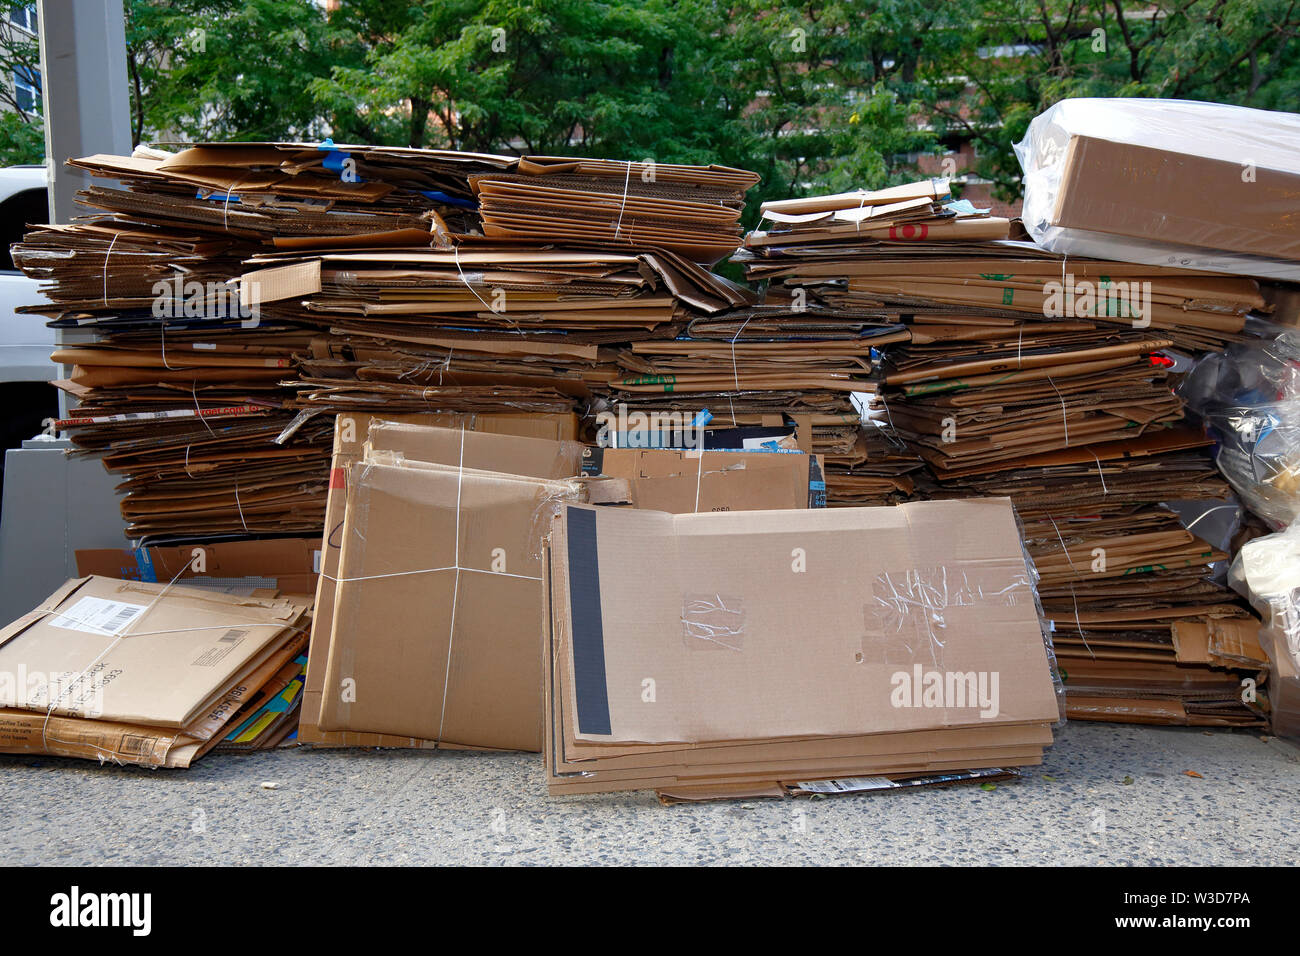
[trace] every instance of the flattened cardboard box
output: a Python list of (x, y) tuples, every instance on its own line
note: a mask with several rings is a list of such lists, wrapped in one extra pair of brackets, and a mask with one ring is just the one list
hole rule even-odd
[(498, 749), (541, 750), (542, 646), (541, 542), (558, 502), (582, 500), (582, 480), (555, 481), (412, 461), (393, 464), (365, 461), (351, 465), (332, 632), (320, 719), (321, 729), (375, 732)]
[[(570, 624), (578, 739), (597, 741), (661, 742), (839, 735), (1057, 719), (1057, 707), (1039, 621), (1013, 510), (1007, 498), (905, 504), (894, 508), (675, 515), (569, 505), (564, 510)], [(1001, 698), (996, 714), (982, 715), (979, 706), (930, 708), (892, 706), (893, 676), (918, 664), (945, 672), (997, 674)], [(641, 687), (646, 675), (656, 675), (656, 708), (644, 707)]]
[[(626, 463), (639, 463), (642, 479), (600, 482), (606, 493), (622, 501), (621, 490), (631, 486), (631, 503), (638, 506), (643, 497), (683, 511), (699, 507), (802, 507), (825, 490), (810, 487), (812, 475), (820, 476), (820, 459), (802, 454), (746, 453), (707, 453), (710, 472), (699, 475), (700, 465), (684, 459), (682, 452), (655, 450), (622, 458)], [(378, 458), (388, 454), (396, 460), (438, 463), (528, 477), (562, 479), (576, 476), (590, 460), (590, 450), (576, 443), (473, 432), (377, 419), (369, 422), (367, 453)], [(334, 716), (331, 727), (325, 728), (322, 703), (310, 718), (304, 709), (304, 726), (309, 718), (318, 726), (301, 736), (307, 743), (321, 730), (352, 734), (380, 732), (393, 725), (394, 715), (386, 712), (372, 717), (382, 723), (367, 727), (366, 708), (347, 708), (350, 717)], [(341, 587), (328, 598), (320, 597), (312, 661), (323, 658), (340, 628), (337, 599), (344, 593)], [(485, 596), (484, 605), (513, 606), (528, 587), (504, 577), (492, 582), (476, 582), (475, 587), (502, 589), (495, 601)], [(501, 631), (521, 629), (524, 637), (536, 634), (540, 654), (540, 597), (527, 601), (535, 620), (521, 618)], [(450, 735), (440, 719), (442, 746), (500, 747), (484, 742), (483, 732)], [(521, 559), (532, 565), (546, 529), (536, 525), (529, 530), (532, 552)], [(530, 741), (524, 749), (539, 750), (542, 740), (530, 728), (512, 739)], [(400, 738), (386, 730), (391, 739), (378, 746), (415, 746), (416, 737)], [(391, 635), (420, 643), (421, 635), (409, 626)], [(484, 730), (493, 739), (506, 739), (496, 728), (490, 718)], [(535, 694), (537, 721), (541, 714), (540, 670)], [(348, 486), (348, 475), (336, 472), (336, 485)], [(335, 546), (340, 534), (335, 532), (325, 547)], [(309, 666), (309, 689), (313, 689), (313, 664)], [(326, 567), (327, 578), (344, 577)], [(342, 686), (328, 684), (342, 694)], [(426, 716), (419, 725), (429, 727)]]
[(1052, 216), (1052, 225), (1137, 237), (1160, 242), (1248, 253), (1273, 258), (1300, 259), (1300, 240), (1294, 227), (1300, 204), (1300, 175), (1288, 170), (1258, 168), (1247, 178), (1242, 164), (1133, 144), (1077, 135), (1070, 138), (1060, 189)]
[(307, 605), (284, 599), (240, 598), (195, 588), (122, 581), (93, 576), (68, 582), (37, 609), (0, 631), (0, 674), (46, 675), (46, 682), (15, 679), (0, 686), (0, 707), (45, 711), (66, 716), (90, 716), (118, 722), (176, 727), (188, 727), (246, 673), (255, 669), (295, 631), (300, 631)]
[[(548, 778), (552, 792), (591, 792), (763, 780), (813, 779), (857, 773), (918, 772), (1037, 763), (1060, 712), (1010, 502), (990, 499), (870, 509), (674, 516), (566, 505), (550, 549), (547, 597), (556, 657), (548, 673)], [(1001, 692), (995, 714), (951, 701), (938, 708), (895, 706), (896, 675), (921, 667), (961, 673), (998, 673)], [(655, 707), (645, 706), (644, 674), (653, 674)], [(565, 763), (562, 753), (587, 753), (590, 763)], [(634, 756), (607, 762), (594, 755), (603, 750)], [(637, 740), (666, 742), (661, 748), (610, 743)], [(864, 605), (862, 580), (873, 582)]]
[(364, 747), (433, 747), (435, 743), (404, 737), (391, 737), (377, 734), (325, 733), (318, 728), (325, 668), (333, 622), (335, 582), (337, 576), (341, 534), (345, 511), (347, 468), (359, 459), (367, 441), (371, 421), (377, 418), (390, 422), (459, 428), (463, 424), (468, 432), (516, 435), (570, 442), (577, 438), (578, 420), (574, 414), (440, 414), (376, 415), (352, 413), (337, 415), (330, 484), (326, 508), (325, 537), (322, 543), (321, 577), (317, 592), (316, 607), (298, 734), (299, 742), (319, 746)]
[(306, 647), (306, 633), (296, 633), (267, 658), (227, 690), (225, 695), (193, 723), (181, 729), (139, 724), (129, 724), (97, 718), (50, 715), (42, 711), (0, 709), (0, 753), (41, 753), (115, 763), (154, 767), (183, 768), (215, 746), (244, 703), (253, 696), (288, 662)]
[(820, 456), (797, 453), (587, 447), (582, 462), (582, 473), (629, 480), (635, 508), (668, 512), (780, 510), (825, 506), (825, 481)]
[(128, 549), (89, 549), (76, 551), (78, 573), (149, 582), (168, 582), (177, 577), (189, 586), (244, 589), (271, 588), (285, 594), (314, 596), (321, 559), (321, 541), (317, 538), (272, 538), (259, 540), (214, 542), (191, 546), (153, 546)]

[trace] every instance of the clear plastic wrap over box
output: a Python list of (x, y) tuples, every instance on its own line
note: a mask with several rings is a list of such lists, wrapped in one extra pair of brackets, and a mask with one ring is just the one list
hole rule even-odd
[(1035, 118), (1015, 150), (1024, 173), (1024, 225), (1035, 242), (1057, 253), (1275, 278), (1300, 279), (1300, 115), (1181, 100), (1127, 98), (1062, 100)]

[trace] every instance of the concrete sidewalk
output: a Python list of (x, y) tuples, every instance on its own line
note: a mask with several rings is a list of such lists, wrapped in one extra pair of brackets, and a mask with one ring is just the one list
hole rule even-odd
[(539, 759), (535, 755), (289, 750), (243, 756), (208, 756), (189, 771), (151, 771), (60, 759), (0, 756), (0, 834), (10, 864), (709, 864), (1295, 864), (1300, 855), (1300, 749), (1252, 733), (1074, 723), (1065, 728), (1042, 767), (1028, 769), (1021, 781), (983, 790), (972, 786), (808, 800), (762, 800), (662, 808), (649, 793), (551, 799), (546, 796)]

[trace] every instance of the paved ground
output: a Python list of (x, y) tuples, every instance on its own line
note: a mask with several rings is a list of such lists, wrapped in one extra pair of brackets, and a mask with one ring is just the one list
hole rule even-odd
[(972, 787), (797, 801), (764, 800), (662, 808), (650, 794), (550, 799), (545, 795), (538, 758), (523, 755), (289, 750), (247, 756), (208, 756), (189, 771), (151, 771), (45, 758), (0, 757), (0, 838), (9, 864), (270, 864), (543, 863), (1291, 864), (1300, 859), (1300, 749), (1250, 733), (1075, 723), (1066, 728), (1042, 767), (990, 792)]

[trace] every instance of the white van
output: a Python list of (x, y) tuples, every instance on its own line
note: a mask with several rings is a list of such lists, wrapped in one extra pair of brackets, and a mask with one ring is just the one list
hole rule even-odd
[(46, 316), (15, 313), (18, 306), (31, 305), (46, 300), (38, 291), (38, 283), (15, 269), (10, 254), (10, 246), (20, 241), (29, 225), (49, 222), (47, 172), (45, 166), (16, 166), (0, 169), (0, 449), (13, 448), (40, 432), (42, 420), (58, 416), (57, 390), (48, 383), (58, 374), (58, 368), (49, 360), (55, 344), (55, 331), (46, 327)]

